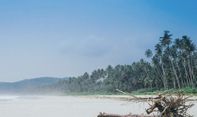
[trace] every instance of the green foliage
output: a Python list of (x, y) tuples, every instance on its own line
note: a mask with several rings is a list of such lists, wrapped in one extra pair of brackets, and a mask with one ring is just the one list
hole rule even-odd
[(185, 87), (187, 88), (183, 88), (180, 90), (187, 94), (197, 94), (197, 89), (195, 88), (189, 87)]
[[(147, 61), (143, 59), (136, 62), (134, 62), (130, 65), (118, 65), (113, 67), (109, 65), (106, 69), (98, 69), (89, 74), (87, 72), (80, 76), (61, 81), (59, 84), (62, 88), (64, 92), (70, 93), (74, 92), (101, 93), (116, 93), (116, 89), (119, 89), (123, 91), (135, 93), (144, 93), (148, 92), (151, 93), (156, 91), (160, 91), (172, 89), (181, 89), (188, 93), (195, 93), (197, 92), (195, 88), (197, 85), (197, 53), (196, 46), (188, 36), (182, 36), (181, 38), (173, 39), (172, 34), (168, 31), (164, 31), (164, 35), (159, 38), (159, 42), (155, 46), (155, 51), (148, 49), (145, 53), (146, 57), (150, 59)], [(192, 88), (186, 88), (190, 86)]]

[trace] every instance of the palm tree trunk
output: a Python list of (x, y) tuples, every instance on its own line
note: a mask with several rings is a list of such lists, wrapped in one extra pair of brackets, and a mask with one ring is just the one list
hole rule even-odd
[(192, 70), (190, 62), (190, 61), (189, 57), (187, 61), (188, 66), (190, 79), (191, 81), (192, 87), (194, 87), (194, 79), (193, 81), (194, 78), (193, 77)]
[(175, 63), (179, 74), (179, 76), (178, 76), (180, 80), (180, 86), (181, 88), (183, 84), (184, 86), (183, 78), (181, 76), (181, 71), (177, 62), (176, 60)]
[(192, 58), (193, 59), (192, 55), (190, 55), (190, 59), (189, 59), (191, 70), (191, 74), (194, 82), (194, 86), (196, 83), (196, 79), (194, 73), (194, 69), (193, 64), (194, 66), (193, 62)]
[(156, 66), (155, 70), (158, 75), (158, 76), (161, 80), (163, 84), (164, 88), (165, 86), (165, 80), (164, 82), (163, 77), (161, 71), (161, 67), (160, 69), (158, 65), (158, 67)]
[(164, 84), (164, 89), (168, 89), (167, 78), (166, 77), (166, 73), (164, 69), (164, 65), (162, 59), (163, 58), (159, 58), (161, 59), (161, 63), (162, 71), (163, 75), (162, 73)]
[[(180, 82), (178, 77), (177, 72), (173, 63), (172, 59), (170, 59), (171, 64), (173, 71), (173, 72), (175, 76), (176, 82), (177, 80), (178, 87), (180, 90)], [(175, 85), (176, 85), (176, 84), (175, 83)]]
[(185, 75), (187, 83), (188, 84), (191, 86), (192, 84), (191, 80), (188, 74), (187, 68), (186, 67), (186, 63), (185, 58), (183, 63), (185, 74)]

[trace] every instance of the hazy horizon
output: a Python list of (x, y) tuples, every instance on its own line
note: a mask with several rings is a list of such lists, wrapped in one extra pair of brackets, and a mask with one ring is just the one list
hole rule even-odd
[(137, 61), (141, 58), (145, 58), (144, 53), (147, 48), (153, 49), (159, 38), (163, 33), (164, 30), (170, 30), (174, 38), (180, 37), (183, 35), (188, 35), (196, 45), (197, 43), (197, 14), (196, 0), (185, 1), (175, 0), (167, 0), (163, 1), (153, 0), (101, 0), (92, 1), (88, 0), (78, 1), (66, 1), (60, 0), (54, 1), (50, 0), (16, 1), (12, 0), (10, 1), (0, 1), (0, 13), (1, 17), (0, 22), (0, 53), (1, 57), (0, 62), (0, 81), (14, 81), (45, 76), (58, 77), (77, 76), (82, 74), (85, 72), (91, 72), (96, 69), (100, 68), (104, 68), (109, 65), (126, 64), (130, 64), (134, 61)]

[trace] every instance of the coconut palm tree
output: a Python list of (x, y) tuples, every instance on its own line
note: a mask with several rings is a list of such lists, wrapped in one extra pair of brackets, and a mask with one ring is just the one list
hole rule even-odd
[(195, 45), (192, 41), (188, 36), (182, 36), (181, 43), (182, 55), (184, 59), (185, 67), (187, 67), (188, 71), (188, 77), (193, 88), (195, 86), (196, 80), (194, 75), (193, 64), (193, 58), (192, 60), (193, 53), (194, 53), (196, 49)]
[(152, 51), (149, 49), (148, 48), (145, 52), (145, 54), (147, 58), (151, 58), (153, 55)]
[(175, 65), (175, 60), (174, 56), (175, 57), (174, 55), (176, 54), (176, 48), (171, 46), (172, 42), (172, 34), (170, 34), (170, 31), (164, 31), (164, 33), (163, 37), (160, 37), (160, 42), (166, 56), (169, 60), (171, 65), (171, 68), (173, 72), (174, 76), (172, 79), (173, 80), (174, 88), (176, 88), (176, 84), (177, 82), (178, 88), (181, 88), (179, 79)]
[(161, 65), (162, 75), (162, 79), (164, 87), (164, 89), (167, 89), (168, 87), (167, 79), (166, 74), (164, 67), (163, 58), (163, 49), (160, 43), (159, 43), (157, 44), (156, 44), (155, 48), (156, 52), (155, 56), (159, 58), (159, 60), (157, 64), (159, 64), (160, 67)]

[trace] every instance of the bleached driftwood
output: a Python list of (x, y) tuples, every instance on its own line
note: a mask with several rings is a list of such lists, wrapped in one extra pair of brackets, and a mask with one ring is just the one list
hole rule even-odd
[(153, 117), (153, 116), (139, 115), (130, 114), (126, 115), (110, 114), (105, 113), (101, 113), (96, 117)]
[(147, 114), (154, 113), (152, 112), (157, 112), (158, 114), (158, 116), (154, 116), (140, 115), (135, 115), (131, 114), (125, 115), (109, 114), (105, 113), (101, 113), (96, 117), (159, 117), (191, 117), (187, 112), (189, 108), (190, 108), (194, 105), (186, 103), (190, 100), (188, 100), (189, 96), (183, 96), (185, 95), (181, 92), (172, 92), (174, 93), (165, 92), (161, 94), (160, 93), (157, 97), (151, 98), (145, 98), (137, 97), (134, 95), (129, 94), (118, 89), (116, 89), (117, 91), (126, 95), (128, 95), (132, 97), (137, 100), (142, 101), (147, 101), (147, 102), (150, 106), (150, 108), (146, 109)]

